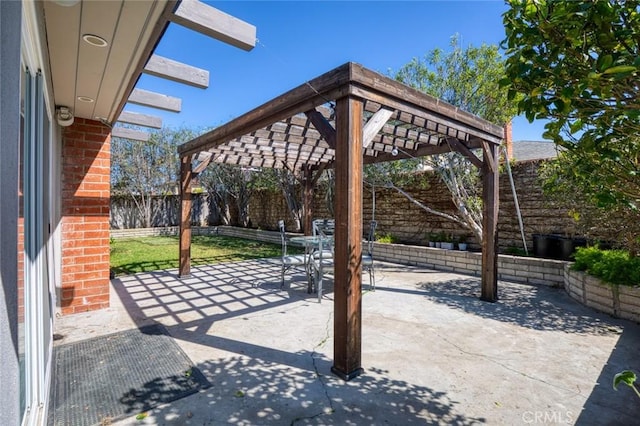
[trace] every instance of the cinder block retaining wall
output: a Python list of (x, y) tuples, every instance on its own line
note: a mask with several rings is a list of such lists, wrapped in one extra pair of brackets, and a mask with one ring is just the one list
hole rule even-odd
[[(281, 244), (280, 233), (278, 232), (228, 226), (221, 226), (199, 227), (191, 227), (192, 235), (217, 235), (242, 238), (271, 243), (277, 244)], [(179, 227), (175, 226), (174, 227), (122, 229), (111, 229), (111, 237), (115, 239), (120, 238), (131, 238), (149, 236), (174, 236), (178, 235)], [(300, 235), (291, 233), (290, 236)]]
[[(374, 243), (374, 251), (376, 259), (390, 262), (420, 266), (425, 266), (437, 270), (447, 271), (477, 276), (481, 276), (481, 253), (455, 250), (449, 250), (419, 246)], [(554, 287), (562, 287), (564, 278), (563, 273), (566, 262), (547, 259), (529, 258), (506, 255), (498, 255), (498, 277), (502, 280), (531, 284), (546, 285)]]
[(585, 305), (600, 311), (617, 317), (631, 320), (636, 322), (640, 322), (640, 288), (636, 287), (607, 285), (598, 279), (580, 271), (573, 271), (568, 264), (565, 268), (565, 289), (570, 297)]

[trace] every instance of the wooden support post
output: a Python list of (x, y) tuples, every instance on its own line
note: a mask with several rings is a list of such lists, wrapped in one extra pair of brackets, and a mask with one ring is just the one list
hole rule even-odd
[(312, 208), (313, 200), (313, 193), (314, 181), (312, 171), (310, 166), (306, 164), (303, 169), (304, 177), (303, 182), (304, 186), (303, 201), (303, 229), (304, 235), (312, 235), (312, 224), (313, 206)]
[(345, 380), (349, 380), (363, 373), (361, 365), (361, 295), (362, 269), (361, 260), (362, 220), (362, 185), (363, 163), (362, 151), (363, 133), (363, 100), (353, 97), (346, 97), (337, 100), (336, 111), (336, 158), (335, 162), (336, 184), (335, 215), (334, 288), (334, 364), (331, 371)]
[(497, 223), (498, 221), (499, 203), (499, 183), (498, 160), (498, 145), (491, 143), (483, 142), (483, 161), (482, 168), (483, 190), (483, 230), (482, 253), (482, 279), (481, 300), (492, 302), (498, 301), (497, 281), (498, 237)]
[(181, 212), (180, 233), (179, 266), (179, 275), (181, 277), (190, 275), (191, 223), (191, 193), (192, 165), (191, 156), (186, 156), (181, 158), (180, 178)]

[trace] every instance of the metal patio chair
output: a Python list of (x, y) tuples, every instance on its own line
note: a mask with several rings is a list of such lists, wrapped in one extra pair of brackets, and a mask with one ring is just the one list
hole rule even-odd
[(287, 239), (285, 229), (285, 224), (284, 220), (279, 220), (278, 225), (281, 237), (282, 252), (281, 261), (281, 289), (284, 288), (284, 280), (285, 272), (291, 268), (298, 267), (304, 268), (306, 274), (308, 272), (306, 267), (307, 265), (305, 255), (287, 255)]

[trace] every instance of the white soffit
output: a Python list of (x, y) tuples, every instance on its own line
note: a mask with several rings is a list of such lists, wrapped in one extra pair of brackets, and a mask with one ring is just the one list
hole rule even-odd
[[(52, 1), (43, 2), (45, 24), (55, 104), (71, 107), (76, 117), (92, 119), (103, 118), (112, 122), (123, 97), (129, 95), (125, 92), (132, 79), (138, 79), (137, 68), (146, 47), (149, 43), (155, 44), (157, 40), (152, 40), (155, 26), (160, 20), (167, 4), (166, 0), (155, 1), (141, 0), (139, 1), (83, 1), (71, 6), (64, 6)], [(97, 36), (107, 42), (106, 46), (101, 47), (90, 44), (83, 39), (83, 35)]]
[[(62, 1), (45, 1), (41, 3), (43, 12), (55, 105), (70, 107), (75, 117), (100, 120), (111, 123), (115, 122), (127, 101), (135, 103), (140, 94), (151, 93), (140, 89), (134, 89), (141, 72), (198, 87), (204, 88), (208, 86), (208, 71), (154, 55), (153, 51), (171, 20), (182, 25), (248, 51), (255, 46), (255, 27), (196, 0), (107, 0), (101, 1), (83, 0), (69, 3), (66, 7)], [(180, 111), (180, 99), (162, 94), (154, 94), (156, 98), (161, 95), (164, 100), (160, 106), (152, 105), (157, 108)], [(141, 102), (148, 105), (148, 95)], [(154, 127), (159, 118), (153, 117)], [(165, 106), (171, 100), (170, 107)]]

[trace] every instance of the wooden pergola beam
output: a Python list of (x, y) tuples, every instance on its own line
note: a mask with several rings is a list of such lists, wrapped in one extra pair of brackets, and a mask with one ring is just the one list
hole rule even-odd
[(120, 102), (115, 110), (113, 116), (108, 117), (109, 122), (114, 122), (120, 115), (123, 110), (128, 99), (138, 81), (143, 69), (149, 58), (153, 53), (158, 41), (161, 39), (169, 24), (169, 19), (173, 14), (173, 12), (179, 0), (168, 0), (165, 4), (161, 16), (153, 27), (150, 39), (156, 41), (146, 45), (140, 53), (133, 71), (132, 76), (123, 90)]
[[(261, 167), (286, 167), (292, 170), (303, 170), (306, 193), (325, 168), (334, 167), (336, 175), (334, 282), (334, 373), (347, 380), (361, 373), (361, 294), (362, 176), (363, 164), (450, 152), (454, 145), (461, 151), (483, 148), (483, 210), (485, 231), (483, 239), (482, 272), (482, 299), (492, 301), (497, 299), (497, 236), (498, 192), (497, 149), (503, 138), (503, 128), (476, 117), (455, 107), (353, 63), (347, 63), (299, 86), (229, 122), (182, 145), (177, 149), (182, 159), (209, 150), (214, 156), (211, 161)], [(325, 104), (336, 101), (334, 126)], [(305, 227), (308, 231), (309, 202), (305, 200)], [(370, 120), (366, 128), (367, 147), (365, 147), (364, 110)], [(333, 140), (333, 129), (335, 133), (334, 149), (325, 140)], [(479, 160), (471, 159), (476, 166), (481, 165)], [(393, 155), (394, 147), (398, 148), (398, 155)]]
[(346, 97), (337, 100), (336, 109), (336, 154), (335, 171), (336, 175), (335, 188), (336, 192), (335, 207), (334, 291), (334, 362), (331, 372), (348, 381), (364, 372), (361, 365), (361, 328), (362, 308), (361, 304), (362, 266), (361, 261), (362, 249), (361, 245), (362, 233), (362, 188), (363, 166), (362, 156), (363, 142), (363, 100), (353, 97)]
[(369, 119), (363, 129), (363, 148), (367, 148), (381, 129), (385, 126), (386, 123), (393, 114), (394, 110), (383, 107), (376, 112)]
[(153, 54), (149, 59), (143, 70), (144, 73), (202, 89), (209, 87), (209, 71), (166, 58), (159, 55)]
[(150, 134), (147, 132), (137, 130), (123, 127), (113, 127), (111, 133), (112, 137), (115, 137), (132, 140), (143, 142), (147, 142), (150, 138)]
[(498, 237), (499, 189), (498, 152), (498, 145), (483, 142), (483, 148), (482, 180), (483, 184), (483, 216), (482, 220), (483, 228), (482, 251), (482, 269), (481, 300), (490, 302), (494, 302), (498, 300), (497, 280)]
[(170, 20), (178, 24), (246, 51), (252, 50), (255, 46), (256, 42), (256, 28), (252, 25), (201, 2), (197, 0), (182, 0), (172, 16), (171, 15)]
[(191, 256), (191, 204), (192, 160), (191, 156), (186, 156), (181, 158), (180, 176), (181, 216), (180, 227), (179, 256), (179, 277), (190, 276)]
[(447, 141), (451, 146), (455, 150), (460, 153), (464, 156), (475, 166), (480, 169), (482, 168), (483, 164), (482, 160), (481, 160), (473, 153), (469, 147), (462, 142), (457, 139), (453, 138), (448, 138)]
[(128, 102), (135, 104), (141, 105), (173, 112), (181, 112), (181, 99), (158, 93), (141, 89), (134, 89), (129, 97)]
[(401, 159), (419, 158), (421, 157), (450, 152), (451, 150), (448, 145), (444, 144), (445, 145), (437, 145), (421, 146), (417, 149), (413, 150), (408, 149), (404, 149), (400, 151), (395, 155), (389, 152), (386, 152), (375, 157), (366, 157), (364, 160), (365, 164), (369, 164), (381, 162), (395, 161)]
[(208, 166), (211, 162), (213, 158), (213, 153), (208, 153), (210, 154), (203, 159), (202, 159), (198, 165), (193, 169), (193, 173), (194, 175), (198, 175), (204, 171)]
[(326, 118), (319, 112), (314, 109), (313, 110), (305, 111), (305, 114), (319, 133), (320, 133), (327, 143), (331, 148), (335, 149), (336, 141), (336, 131)]
[(162, 118), (145, 114), (128, 111), (123, 111), (120, 115), (117, 120), (119, 122), (137, 125), (146, 127), (159, 129), (162, 128)]

